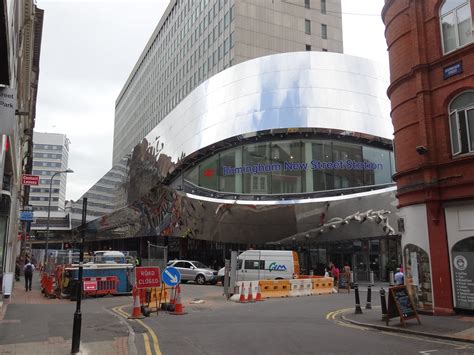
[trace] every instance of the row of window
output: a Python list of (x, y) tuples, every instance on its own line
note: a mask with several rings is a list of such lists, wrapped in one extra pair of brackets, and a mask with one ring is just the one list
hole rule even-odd
[(33, 156), (35, 158), (47, 158), (56, 159), (60, 159), (62, 158), (62, 154), (43, 153), (37, 153), (35, 152)]
[[(327, 12), (327, 7), (326, 0), (320, 0), (320, 4), (321, 14), (326, 14)], [(311, 7), (310, 0), (305, 0), (305, 6), (306, 8), (310, 8)]]
[[(30, 190), (31, 193), (49, 193), (49, 188), (33, 188), (33, 186)], [(58, 189), (52, 189), (52, 193), (59, 193), (60, 190)]]
[(54, 162), (45, 162), (33, 161), (33, 166), (53, 167), (62, 167), (62, 163)]
[(63, 150), (63, 146), (59, 145), (41, 144), (34, 144), (34, 150), (48, 150), (61, 151)]
[(225, 151), (209, 158), (185, 173), (185, 179), (195, 185), (211, 190), (223, 192), (251, 194), (285, 194), (303, 193), (392, 183), (391, 177), (394, 172), (393, 161), (393, 155), (391, 151), (363, 145), (326, 140), (288, 140), (286, 141), (265, 142), (246, 145)]
[[(49, 201), (49, 198), (47, 197), (42, 197), (30, 196), (29, 200), (32, 201)], [(58, 201), (58, 197), (52, 197), (52, 201), (56, 202)]]
[[(57, 173), (57, 171), (43, 170), (33, 170), (33, 175), (47, 176), (51, 176), (56, 173)], [(59, 175), (61, 174), (56, 174), (57, 179), (59, 179)], [(48, 182), (49, 184), (49, 179)]]
[[(321, 24), (321, 37), (322, 39), (326, 39), (328, 38), (327, 29), (327, 25), (325, 24)], [(311, 21), (307, 19), (305, 19), (305, 33), (309, 35), (311, 35)]]

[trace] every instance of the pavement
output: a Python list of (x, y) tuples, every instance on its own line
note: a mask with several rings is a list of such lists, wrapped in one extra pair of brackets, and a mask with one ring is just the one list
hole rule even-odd
[[(35, 272), (32, 291), (25, 292), (23, 277), (19, 282), (15, 282), (11, 298), (3, 300), (3, 304), (0, 310), (0, 354), (71, 354), (73, 320), (77, 302), (61, 299), (51, 299), (44, 297), (40, 290), (39, 280), (39, 273)], [(80, 354), (137, 354), (133, 340), (133, 334), (125, 321), (106, 309), (94, 299), (85, 299), (82, 303), (82, 320), (80, 350)], [(114, 297), (109, 300), (116, 304), (130, 303), (130, 298)]]
[[(470, 315), (438, 316), (418, 314), (421, 324), (418, 324), (417, 318), (413, 319), (405, 320), (405, 326), (400, 322), (399, 318), (391, 318), (388, 325), (385, 320), (382, 320), (382, 313), (380, 303), (379, 288), (373, 286), (372, 297), (372, 309), (366, 309), (366, 292), (367, 287), (363, 285), (360, 297), (362, 314), (355, 314), (355, 306), (352, 310), (348, 310), (339, 314), (340, 318), (345, 321), (361, 326), (369, 327), (384, 331), (397, 332), (454, 341), (461, 341), (474, 343), (474, 316)], [(384, 287), (386, 291), (389, 288)]]

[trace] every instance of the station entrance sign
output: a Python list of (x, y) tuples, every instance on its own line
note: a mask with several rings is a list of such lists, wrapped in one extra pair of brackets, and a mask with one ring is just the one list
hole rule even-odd
[(139, 289), (160, 287), (161, 283), (160, 279), (161, 279), (160, 271), (160, 267), (135, 267), (135, 286)]

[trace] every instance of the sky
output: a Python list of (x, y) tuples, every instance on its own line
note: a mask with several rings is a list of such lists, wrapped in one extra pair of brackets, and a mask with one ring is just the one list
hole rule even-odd
[[(68, 175), (66, 199), (77, 200), (112, 168), (112, 155), (115, 101), (119, 93), (170, 0), (37, 0), (37, 6), (45, 10), (40, 61), (40, 70), (35, 131), (65, 134), (71, 141), (68, 166), (74, 173)], [(388, 59), (383, 25), (380, 14), (385, 0), (342, 0), (344, 53), (373, 59), (383, 64), (388, 69)]]

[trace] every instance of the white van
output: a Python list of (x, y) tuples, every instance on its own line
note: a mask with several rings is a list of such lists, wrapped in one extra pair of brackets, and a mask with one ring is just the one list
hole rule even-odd
[(237, 261), (237, 281), (249, 281), (263, 279), (289, 279), (296, 278), (300, 273), (299, 262), (297, 253), (293, 251), (261, 250), (247, 250), (239, 255)]

